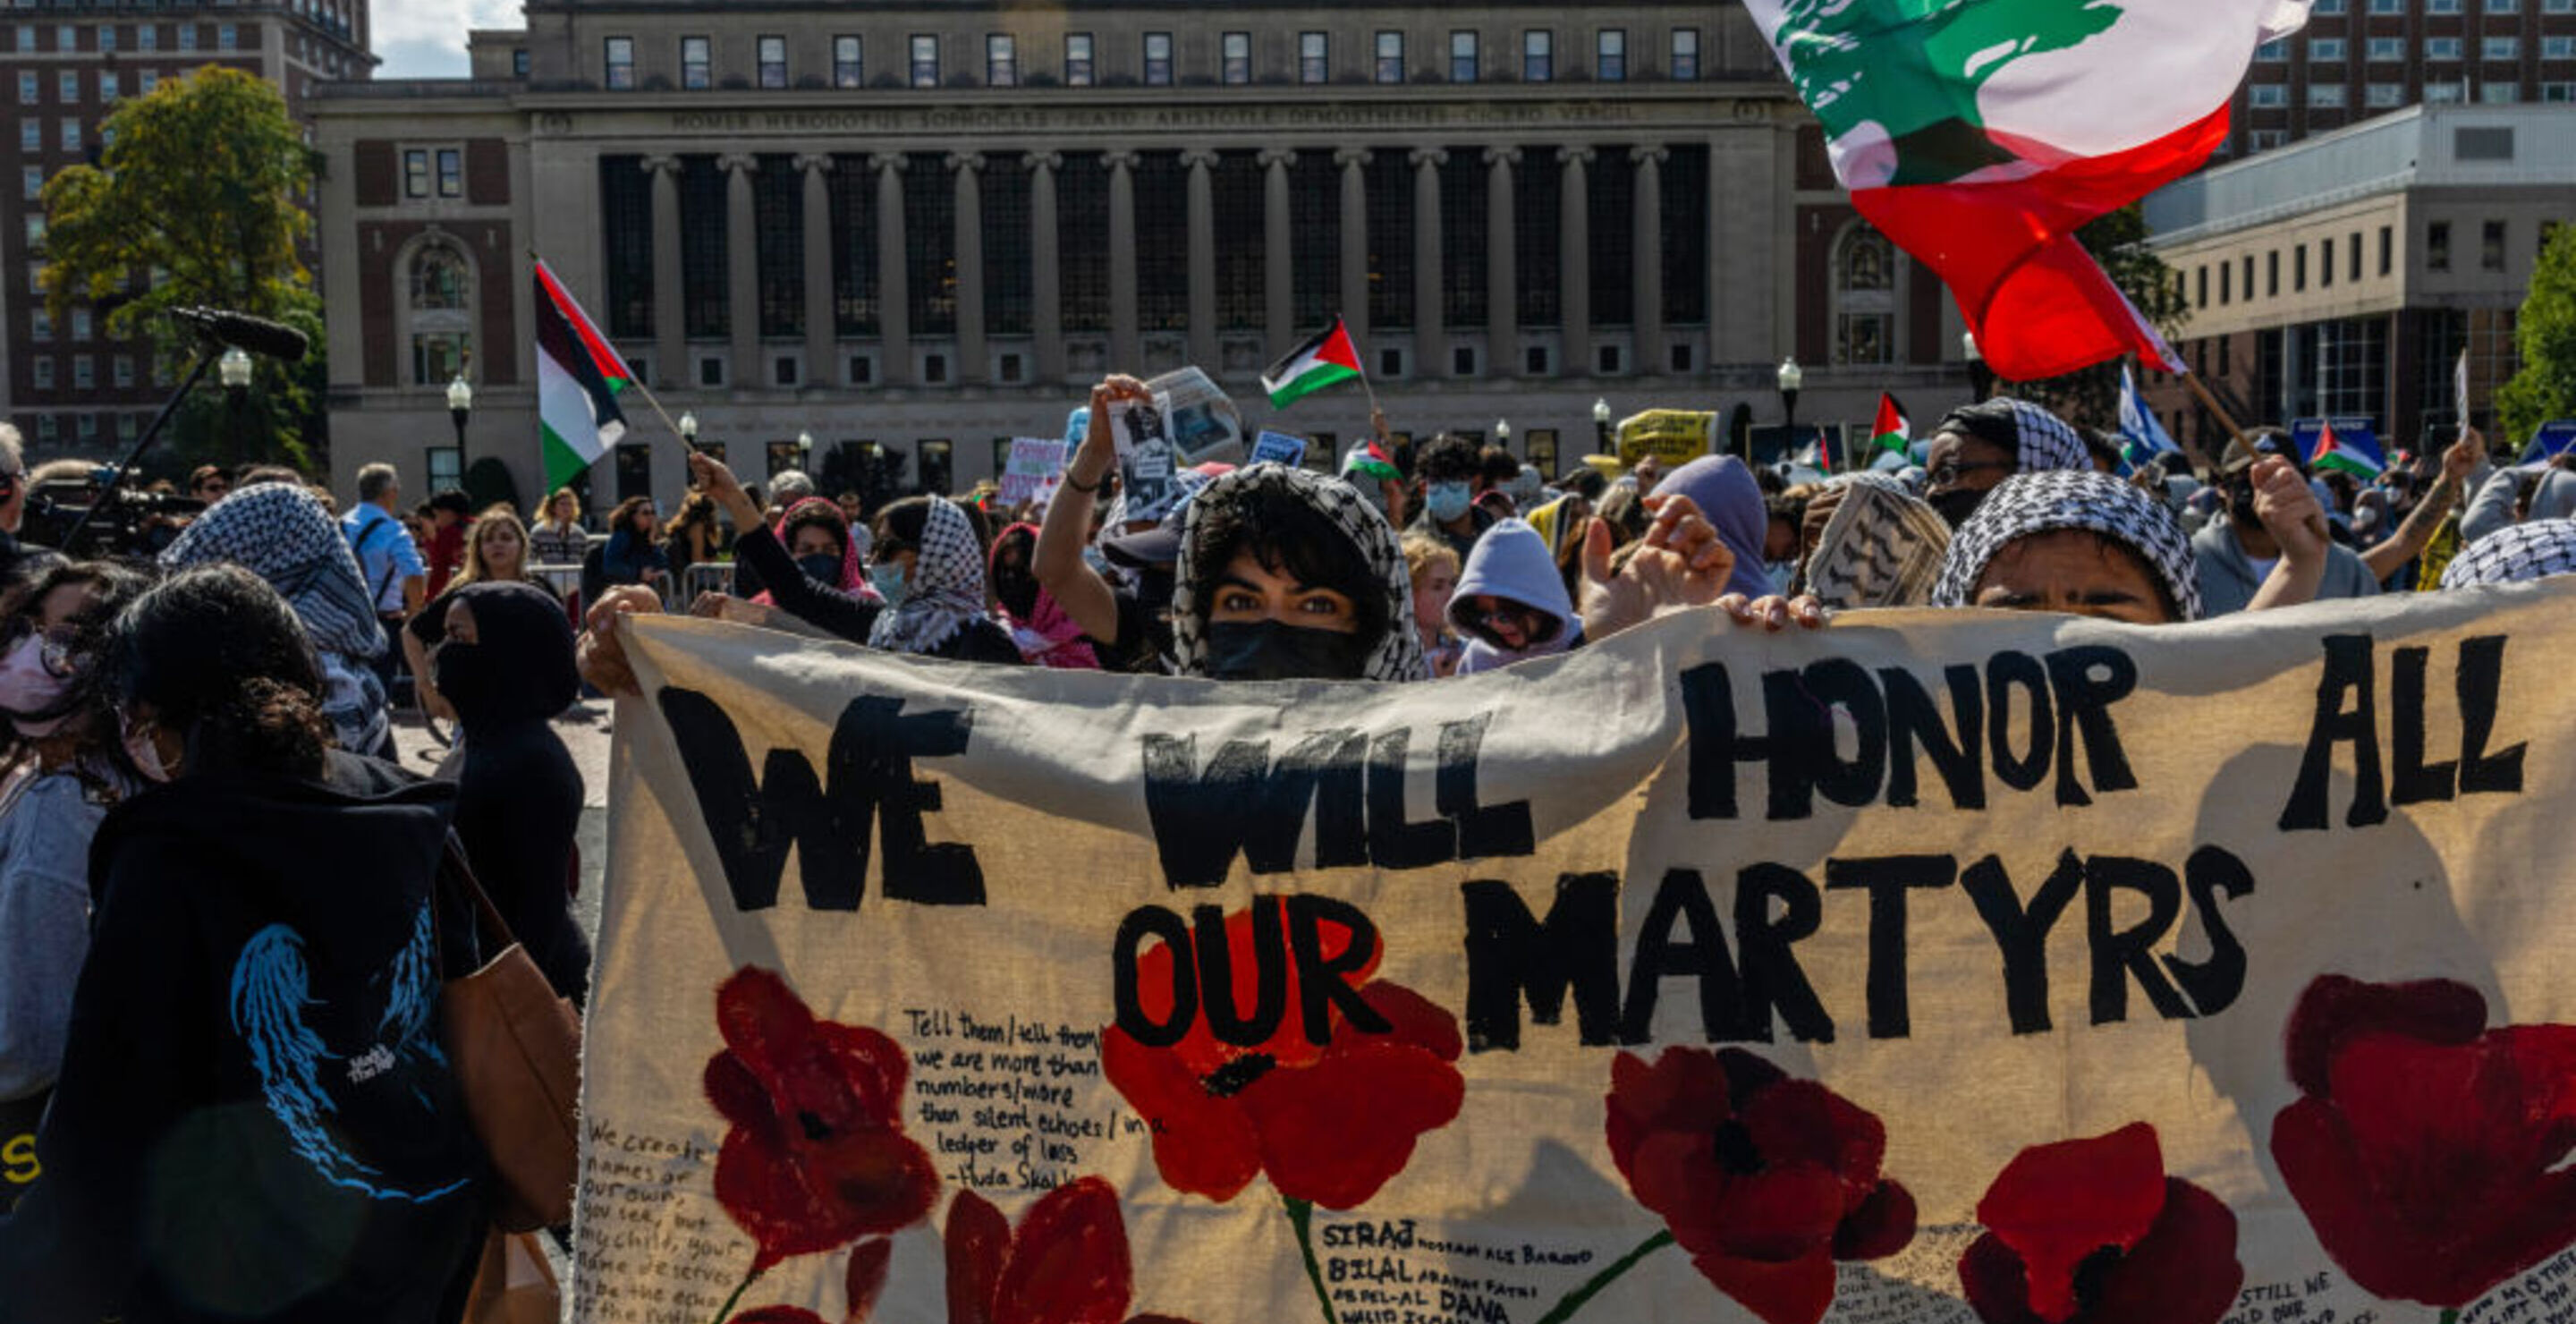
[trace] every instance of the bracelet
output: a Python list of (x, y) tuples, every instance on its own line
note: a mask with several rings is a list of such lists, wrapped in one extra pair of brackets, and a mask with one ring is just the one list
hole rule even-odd
[(1107, 476), (1106, 470), (1098, 479), (1087, 485), (1076, 480), (1068, 468), (1062, 484), (1071, 490), (1087, 494), (1097, 493), (1105, 481)]

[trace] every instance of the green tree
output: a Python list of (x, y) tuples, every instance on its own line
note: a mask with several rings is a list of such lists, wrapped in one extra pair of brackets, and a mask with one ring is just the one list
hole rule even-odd
[[(2178, 339), (2189, 317), (2189, 305), (2171, 268), (2146, 245), (2147, 232), (2141, 206), (2134, 204), (2096, 219), (2077, 232), (2077, 238), (2114, 284), (2168, 340)], [(2070, 374), (2031, 383), (1998, 383), (1998, 391), (2015, 394), (2051, 409), (2069, 421), (2111, 430), (2116, 428), (2121, 361), (2115, 360)]]
[[(168, 314), (177, 308), (201, 305), (247, 313), (294, 325), (320, 344), (320, 304), (297, 246), (312, 234), (313, 220), (300, 204), (314, 181), (314, 157), (278, 91), (266, 81), (236, 70), (209, 65), (186, 77), (166, 81), (150, 96), (126, 100), (105, 120), (99, 164), (67, 168), (47, 183), (44, 292), (58, 323), (76, 302), (99, 308), (110, 335), (147, 341), (174, 375), (195, 347), (192, 335)], [(325, 379), (318, 353), (296, 366), (258, 361), (252, 386), (241, 401), (191, 400), (174, 422), (178, 443), (164, 452), (165, 462), (281, 460), (308, 467), (320, 432), (315, 406)]]
[(2517, 322), (2516, 341), (2522, 363), (2519, 372), (2495, 394), (2494, 409), (2502, 434), (2518, 450), (2541, 424), (2555, 419), (2576, 417), (2576, 225), (2558, 224), (2538, 261)]

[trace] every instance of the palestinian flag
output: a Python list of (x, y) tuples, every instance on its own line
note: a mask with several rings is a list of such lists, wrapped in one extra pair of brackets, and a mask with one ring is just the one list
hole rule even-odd
[(1402, 472), (1376, 439), (1364, 438), (1355, 443), (1343, 460), (1341, 476), (1347, 479), (1357, 473), (1371, 482), (1390, 481), (1402, 482)]
[(539, 420), (548, 489), (563, 486), (588, 469), (620, 441), (628, 429), (615, 397), (631, 383), (625, 362), (541, 260), (535, 264), (535, 311)]
[(1872, 431), (1871, 447), (1911, 456), (1910, 424), (1900, 405), (1891, 394), (1882, 392)]
[(1747, 0), (1747, 8), (1806, 104), (1823, 123), (1836, 173), (1865, 219), (1947, 281), (1986, 361), (2007, 381), (2054, 377), (2129, 353), (2175, 372), (2183, 369), (2173, 352), (2076, 241), (2077, 229), (2196, 169), (2228, 134), (2229, 104), (2258, 46), (2304, 25), (2311, 0), (1945, 0), (1936, 3), (1842, 4), (1819, 0)]
[(1274, 408), (1283, 408), (1294, 401), (1328, 387), (1363, 375), (1359, 356), (1343, 321), (1338, 317), (1328, 330), (1303, 344), (1265, 371), (1261, 382)]
[(2316, 446), (2308, 463), (2311, 469), (2331, 469), (2344, 472), (2366, 481), (2378, 477), (2385, 465), (2373, 447), (2361, 441), (2349, 441), (2339, 436), (2328, 421), (2321, 428)]

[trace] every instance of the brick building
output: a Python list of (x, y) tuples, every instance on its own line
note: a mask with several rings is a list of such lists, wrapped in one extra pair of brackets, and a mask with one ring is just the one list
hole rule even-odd
[(2316, 0), (2306, 29), (2260, 50), (2234, 105), (2233, 129), (2227, 152), (2235, 157), (2266, 150), (2418, 104), (2576, 103), (2576, 0)]
[(56, 171), (97, 160), (100, 125), (122, 97), (148, 95), (161, 81), (216, 63), (259, 75), (281, 89), (291, 113), (302, 119), (319, 84), (366, 77), (374, 65), (368, 46), (368, 0), (188, 3), (183, 0), (17, 0), (0, 26), (0, 82), (8, 125), (0, 134), (16, 170), (0, 195), (0, 380), (0, 416), (14, 421), (36, 452), (101, 455), (134, 438), (166, 397), (171, 384), (147, 344), (111, 341), (95, 309), (74, 305), (59, 326), (47, 315), (38, 286), (45, 218), (39, 192)]

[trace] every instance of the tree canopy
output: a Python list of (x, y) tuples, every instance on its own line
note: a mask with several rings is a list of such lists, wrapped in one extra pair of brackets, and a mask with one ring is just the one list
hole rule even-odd
[[(314, 231), (304, 205), (314, 178), (314, 157), (275, 86), (239, 70), (209, 66), (163, 83), (151, 95), (122, 101), (104, 122), (98, 163), (61, 170), (43, 189), (47, 220), (42, 281), (49, 308), (58, 321), (74, 303), (97, 307), (111, 336), (150, 341), (165, 363), (178, 364), (193, 346), (191, 336), (168, 315), (175, 308), (204, 305), (279, 320), (305, 331), (319, 349), (320, 303), (297, 247)], [(191, 458), (307, 460), (322, 376), (317, 352), (297, 366), (263, 362), (240, 409), (193, 401), (180, 417), (180, 453)]]
[(2541, 254), (2517, 321), (2516, 340), (2523, 366), (2495, 396), (2495, 412), (2503, 434), (2517, 445), (2527, 441), (2542, 423), (2576, 416), (2576, 225), (2559, 224)]

